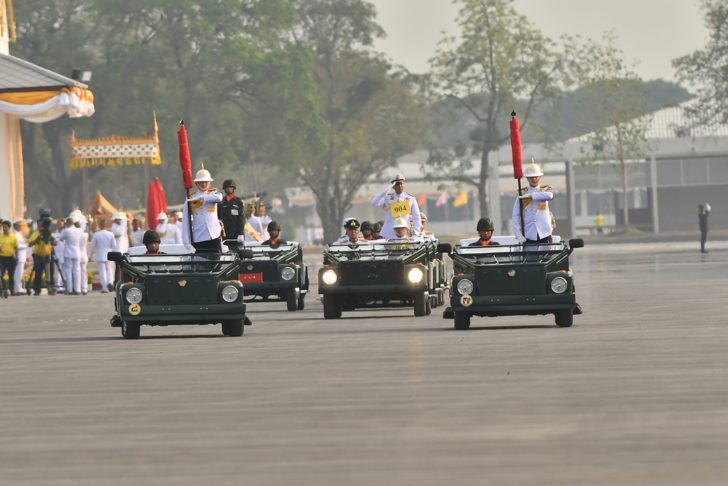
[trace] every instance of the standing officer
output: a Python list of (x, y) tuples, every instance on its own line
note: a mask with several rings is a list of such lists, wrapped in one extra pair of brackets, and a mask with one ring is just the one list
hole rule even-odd
[[(211, 187), (212, 178), (210, 172), (203, 168), (197, 171), (194, 181), (197, 190), (189, 198), (183, 208), (183, 239), (185, 244), (192, 244), (198, 253), (221, 253), (221, 225), (218, 218), (217, 205), (223, 198), (222, 194), (215, 189)], [(192, 225), (190, 230), (190, 209), (192, 216)], [(190, 232), (193, 236), (190, 242)]]
[[(521, 190), (521, 194), (516, 197), (512, 213), (512, 224), (515, 236), (521, 244), (527, 244), (550, 243), (553, 229), (548, 202), (554, 198), (552, 187), (539, 184), (543, 173), (540, 167), (532, 161), (531, 165), (525, 170), (523, 175), (527, 178), (529, 185)], [(519, 204), (523, 209), (523, 218), (525, 230), (521, 227), (520, 211)]]
[(699, 206), (699, 225), (701, 236), (700, 245), (701, 243), (701, 253), (708, 253), (708, 250), (705, 248), (707, 240), (708, 226), (708, 218), (711, 209), (709, 204), (706, 203), (705, 205), (701, 204)]
[(260, 221), (261, 233), (261, 237), (265, 240), (270, 237), (267, 227), (272, 220), (270, 216), (267, 213), (267, 207), (265, 203), (261, 200), (258, 204), (257, 211), (257, 216)]
[(18, 219), (12, 224), (18, 241), (17, 256), (17, 262), (13, 278), (13, 295), (19, 295), (23, 290), (23, 279), (28, 248), (27, 237), (28, 239), (28, 226), (26, 221), (22, 219)]
[(129, 241), (127, 231), (127, 215), (122, 212), (116, 212), (113, 217), (113, 223), (111, 227), (111, 232), (114, 234), (116, 242), (116, 246), (115, 250), (122, 253), (127, 253), (129, 248)]
[(82, 230), (75, 225), (78, 221), (75, 216), (67, 218), (67, 225), (61, 233), (59, 240), (64, 243), (64, 275), (66, 279), (66, 295), (77, 295), (81, 293), (81, 268), (80, 264), (82, 237)]
[(182, 244), (183, 240), (181, 233), (175, 224), (169, 221), (167, 214), (161, 211), (157, 217), (158, 223), (155, 230), (159, 234), (162, 244)]
[(393, 225), (396, 218), (403, 217), (409, 222), (414, 235), (419, 235), (421, 230), (421, 221), (420, 210), (416, 198), (404, 191), (404, 185), (405, 177), (400, 173), (396, 173), (391, 180), (391, 186), (378, 194), (373, 198), (372, 203), (375, 207), (381, 207), (386, 211), (384, 223), (381, 232), (381, 236), (385, 238), (391, 238), (395, 236)]
[(218, 219), (222, 222), (225, 232), (225, 239), (236, 240), (239, 236), (244, 234), (244, 217), (245, 209), (242, 200), (234, 194), (236, 189), (236, 185), (233, 179), (226, 179), (223, 184), (223, 189), (225, 193), (222, 201), (218, 206)]
[(102, 293), (107, 293), (113, 290), (113, 268), (108, 260), (108, 253), (115, 250), (115, 238), (112, 232), (105, 229), (106, 221), (102, 219), (98, 222), (99, 228), (93, 235), (91, 245), (91, 257), (95, 259), (97, 264)]

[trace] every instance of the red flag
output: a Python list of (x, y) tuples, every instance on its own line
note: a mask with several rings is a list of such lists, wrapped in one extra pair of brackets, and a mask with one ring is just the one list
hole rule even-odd
[(422, 207), (423, 206), (426, 204), (427, 199), (425, 194), (421, 194), (417, 201), (418, 202), (418, 206)]
[(512, 118), (510, 122), (510, 133), (512, 149), (512, 157), (514, 173), (514, 179), (521, 179), (523, 174), (522, 169), (522, 149), (519, 120), (517, 118), (514, 110), (511, 114)]
[(177, 133), (179, 146), (179, 160), (183, 178), (184, 187), (188, 190), (193, 187), (192, 167), (188, 141), (186, 128), (183, 121), (180, 121), (180, 125)]
[(167, 206), (166, 195), (159, 179), (155, 179), (154, 181), (151, 181), (148, 187), (147, 200), (147, 217), (148, 227), (151, 229), (155, 229), (158, 223), (158, 216), (160, 212), (167, 212)]

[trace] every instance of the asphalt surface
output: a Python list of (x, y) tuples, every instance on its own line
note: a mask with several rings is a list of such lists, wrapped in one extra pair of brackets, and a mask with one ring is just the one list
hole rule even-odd
[(556, 328), (552, 316), (473, 318), (471, 331), (455, 331), (437, 308), (430, 317), (415, 318), (409, 308), (345, 312), (342, 319), (325, 321), (316, 293), (308, 295), (304, 312), (286, 312), (284, 303), (255, 303), (248, 306), (253, 325), (239, 338), (223, 337), (218, 326), (143, 327), (141, 340), (125, 340), (107, 323), (114, 307), (110, 295), (18, 297), (0, 301), (0, 484), (34, 485), (165, 484), (197, 485), (460, 484), (689, 485), (728, 484), (728, 284), (728, 243), (714, 244), (711, 253), (701, 256), (693, 243), (605, 244), (577, 251), (573, 257), (578, 299), (585, 311), (571, 328)]

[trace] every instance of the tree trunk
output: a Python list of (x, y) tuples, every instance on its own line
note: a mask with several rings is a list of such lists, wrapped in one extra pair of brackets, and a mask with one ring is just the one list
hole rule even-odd
[(621, 172), (622, 186), (623, 220), (624, 229), (630, 228), (628, 201), (627, 184), (627, 172), (624, 157), (624, 150), (622, 140), (622, 132), (620, 123), (616, 123), (617, 149)]

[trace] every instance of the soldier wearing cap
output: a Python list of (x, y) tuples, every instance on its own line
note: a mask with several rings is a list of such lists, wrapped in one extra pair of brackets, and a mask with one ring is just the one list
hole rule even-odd
[(414, 235), (419, 235), (421, 228), (420, 210), (416, 198), (404, 191), (404, 185), (405, 177), (400, 173), (396, 173), (391, 179), (391, 185), (374, 197), (371, 203), (376, 207), (382, 208), (386, 211), (384, 223), (381, 232), (381, 236), (385, 238), (392, 238), (395, 234), (393, 229), (393, 225), (396, 218), (403, 217), (409, 222), (408, 229), (411, 226)]
[(174, 223), (170, 223), (167, 214), (164, 212), (160, 212), (157, 218), (158, 223), (155, 229), (159, 236), (162, 244), (182, 244), (183, 242), (182, 234)]
[(476, 230), (479, 234), (479, 239), (476, 241), (467, 246), (473, 247), (484, 246), (496, 246), (500, 244), (491, 240), (494, 229), (494, 222), (489, 218), (480, 218), (477, 224)]
[(281, 225), (275, 221), (271, 221), (267, 226), (267, 231), (270, 235), (268, 239), (262, 242), (261, 245), (266, 245), (272, 248), (277, 248), (281, 245), (285, 245), (287, 242), (280, 239)]
[[(521, 194), (517, 196), (512, 213), (512, 224), (515, 236), (519, 242), (527, 244), (550, 243), (553, 229), (548, 202), (554, 198), (553, 189), (549, 186), (540, 184), (543, 173), (540, 167), (532, 160), (530, 166), (525, 170), (523, 175), (527, 178), (529, 185), (522, 189)], [(523, 220), (525, 228), (521, 228), (520, 207), (523, 208)]]
[[(217, 204), (222, 202), (223, 197), (221, 193), (211, 187), (212, 178), (210, 172), (203, 167), (197, 171), (194, 181), (196, 190), (187, 201), (183, 210), (183, 240), (185, 244), (192, 244), (198, 253), (221, 253), (221, 225), (218, 219)], [(190, 213), (192, 217), (192, 225), (190, 230)]]
[(345, 234), (333, 243), (338, 244), (354, 244), (363, 243), (368, 241), (361, 237), (360, 232), (360, 224), (357, 219), (353, 218), (346, 218), (344, 225), (345, 230)]
[(160, 254), (159, 248), (161, 240), (158, 232), (153, 230), (147, 230), (143, 236), (143, 243), (147, 250), (144, 254)]
[(224, 227), (226, 239), (235, 239), (244, 234), (244, 228), (245, 222), (244, 218), (245, 208), (244, 204), (240, 198), (235, 195), (236, 185), (235, 181), (231, 179), (226, 179), (223, 184), (223, 189), (225, 193), (222, 201), (218, 206), (218, 216)]
[(381, 235), (381, 230), (383, 226), (384, 221), (378, 221), (372, 224), (372, 239), (377, 240), (375, 239), (380, 239), (384, 238)]
[(365, 221), (361, 223), (360, 231), (362, 236), (365, 240), (369, 241), (374, 239), (372, 235), (372, 226), (371, 222), (367, 221)]

